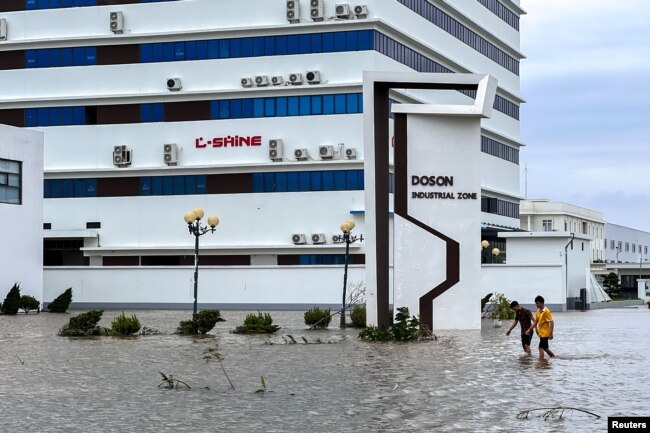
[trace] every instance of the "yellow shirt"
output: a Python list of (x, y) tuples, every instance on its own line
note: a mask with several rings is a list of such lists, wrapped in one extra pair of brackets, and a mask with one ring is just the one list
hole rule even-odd
[(553, 317), (549, 308), (545, 306), (541, 311), (539, 310), (536, 312), (535, 319), (538, 329), (539, 337), (548, 337), (552, 334), (552, 329), (549, 322), (553, 321)]

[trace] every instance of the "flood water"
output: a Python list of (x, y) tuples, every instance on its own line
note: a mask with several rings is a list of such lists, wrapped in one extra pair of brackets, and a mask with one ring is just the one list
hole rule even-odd
[[(245, 312), (223, 311), (224, 319), (206, 338), (166, 335), (125, 338), (57, 338), (56, 333), (75, 313), (60, 315), (46, 313), (0, 317), (0, 432), (431, 432), (577, 432), (606, 431), (607, 416), (650, 416), (650, 310), (641, 307), (555, 314), (556, 332), (550, 346), (558, 356), (547, 363), (540, 363), (536, 353), (537, 337), (533, 339), (533, 357), (523, 356), (517, 330), (505, 338), (506, 325), (498, 329), (485, 319), (482, 331), (438, 331), (439, 340), (409, 344), (360, 342), (354, 329), (339, 330), (337, 317), (327, 331), (308, 331), (303, 323), (302, 312), (271, 312), (275, 322), (283, 327), (274, 337), (234, 335), (228, 332), (243, 323)], [(186, 311), (135, 311), (142, 324), (169, 333), (191, 314)], [(517, 419), (518, 412), (553, 405), (581, 408), (602, 416), (600, 420), (580, 412), (566, 413), (562, 420), (542, 419), (533, 414), (526, 420)], [(223, 365), (237, 390), (232, 391), (218, 363), (205, 363), (203, 352), (217, 343), (224, 360)], [(160, 371), (186, 382), (192, 390), (160, 390)], [(106, 311), (100, 324), (106, 327), (119, 312)], [(258, 393), (261, 375), (265, 378), (266, 393)], [(299, 344), (285, 343), (291, 334)]]

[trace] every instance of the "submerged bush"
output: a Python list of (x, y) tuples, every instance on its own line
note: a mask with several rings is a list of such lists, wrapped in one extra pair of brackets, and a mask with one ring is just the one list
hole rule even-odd
[(380, 328), (372, 325), (368, 326), (359, 333), (359, 338), (364, 341), (410, 341), (417, 340), (426, 335), (420, 327), (420, 322), (418, 318), (413, 315), (411, 318), (408, 307), (399, 307), (396, 315), (392, 324), (387, 328)]
[(193, 315), (192, 319), (180, 322), (175, 333), (180, 334), (188, 335), (205, 334), (214, 328), (216, 323), (226, 321), (222, 318), (219, 310), (203, 310)]
[(72, 288), (70, 287), (61, 294), (50, 303), (48, 305), (48, 311), (54, 313), (65, 313), (69, 307), (72, 300)]
[(515, 318), (515, 312), (510, 308), (511, 300), (504, 295), (500, 293), (495, 293), (490, 297), (491, 310), (486, 313), (487, 318), (502, 320), (509, 320)]
[(233, 331), (234, 333), (251, 334), (256, 334), (273, 333), (280, 329), (280, 327), (272, 324), (273, 320), (270, 314), (258, 312), (257, 314), (251, 313), (246, 316), (243, 325), (238, 327)]
[(124, 311), (120, 315), (116, 316), (112, 322), (111, 327), (112, 331), (117, 335), (123, 335), (121, 336), (131, 335), (136, 333), (140, 330), (141, 325), (135, 314), (130, 317), (125, 316)]
[(355, 305), (350, 315), (350, 318), (353, 326), (360, 328), (366, 327), (366, 305)]
[(30, 310), (35, 310), (40, 313), (40, 303), (37, 299), (32, 296), (28, 295), (23, 295), (20, 299), (19, 308), (27, 314)]
[(102, 334), (102, 329), (97, 325), (101, 318), (104, 311), (102, 310), (92, 310), (88, 312), (80, 314), (69, 319), (69, 323), (60, 330), (58, 335), (63, 336), (90, 336)]
[(20, 302), (21, 298), (20, 291), (20, 285), (17, 281), (10, 290), (7, 295), (2, 305), (2, 313), (6, 315), (16, 315), (20, 307)]
[(316, 328), (327, 328), (330, 323), (332, 318), (330, 309), (320, 309), (319, 307), (315, 307), (304, 313), (304, 320), (305, 324), (311, 327)]

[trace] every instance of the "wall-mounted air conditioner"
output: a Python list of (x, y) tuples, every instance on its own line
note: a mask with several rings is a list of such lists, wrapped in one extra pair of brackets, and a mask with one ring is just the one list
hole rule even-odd
[(113, 153), (113, 164), (119, 167), (125, 167), (131, 164), (131, 150), (127, 149), (127, 145), (120, 145), (114, 146)]
[(249, 77), (243, 77), (245, 78), (241, 78), (240, 82), (242, 87), (247, 88), (253, 87), (254, 83), (253, 79)]
[(335, 234), (337, 235), (332, 235), (332, 243), (337, 244), (344, 243), (344, 239), (343, 235), (339, 234)]
[(163, 157), (164, 163), (170, 166), (175, 166), (178, 162), (178, 148), (177, 144), (173, 143), (163, 144)]
[(324, 7), (323, 0), (310, 0), (310, 18), (316, 22), (323, 21), (324, 17)]
[(368, 9), (367, 5), (356, 5), (354, 8), (354, 15), (355, 15), (357, 19), (363, 19), (367, 18), (368, 13)]
[(313, 244), (324, 244), (326, 243), (326, 239), (325, 234), (321, 233), (315, 233), (317, 234), (312, 234), (311, 239)]
[(322, 145), (320, 146), (319, 147), (319, 154), (320, 158), (324, 160), (328, 160), (333, 159), (335, 154), (334, 147), (335, 146), (329, 145)]
[(277, 162), (281, 162), (283, 158), (283, 141), (280, 139), (270, 139), (269, 142), (269, 157), (272, 161)]
[(286, 19), (291, 23), (300, 23), (300, 5), (299, 0), (286, 0)]
[(271, 79), (271, 84), (275, 86), (283, 85), (284, 84), (284, 80), (282, 76), (273, 76)]
[(294, 151), (294, 157), (299, 161), (305, 161), (309, 159), (308, 149), (297, 149), (295, 150)]
[(166, 82), (166, 83), (168, 90), (173, 91), (180, 91), (182, 88), (181, 78), (168, 78)]
[(305, 234), (292, 234), (292, 240), (293, 244), (298, 245), (302, 245), (306, 244), (306, 238)]
[(352, 148), (349, 148), (345, 150), (345, 155), (347, 159), (351, 159), (352, 160), (357, 158), (357, 154), (356, 149)]
[(320, 84), (321, 82), (321, 76), (319, 71), (308, 71), (305, 76), (308, 84)]
[(255, 76), (255, 82), (256, 86), (261, 87), (265, 87), (269, 85), (269, 80), (268, 76), (264, 75), (257, 75), (259, 76)]
[(335, 9), (335, 11), (337, 18), (342, 19), (350, 19), (352, 16), (350, 5), (346, 3), (342, 3), (340, 4), (336, 4)]
[(0, 18), (0, 40), (2, 41), (7, 40), (8, 36), (8, 26), (6, 18)]
[(289, 75), (289, 83), (293, 85), (299, 85), (303, 84), (303, 77), (302, 73), (294, 73)]
[(110, 17), (110, 29), (113, 33), (118, 34), (122, 34), (124, 30), (124, 17), (122, 11), (111, 11), (109, 15)]

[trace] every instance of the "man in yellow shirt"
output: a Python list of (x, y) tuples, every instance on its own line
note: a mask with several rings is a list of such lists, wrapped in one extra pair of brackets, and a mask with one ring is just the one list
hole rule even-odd
[(535, 299), (535, 303), (538, 309), (535, 315), (534, 321), (526, 333), (530, 333), (534, 328), (540, 339), (539, 346), (539, 355), (540, 359), (544, 359), (544, 351), (552, 358), (556, 355), (549, 349), (549, 340), (553, 339), (554, 324), (553, 317), (549, 308), (544, 306), (544, 298), (538, 295)]

